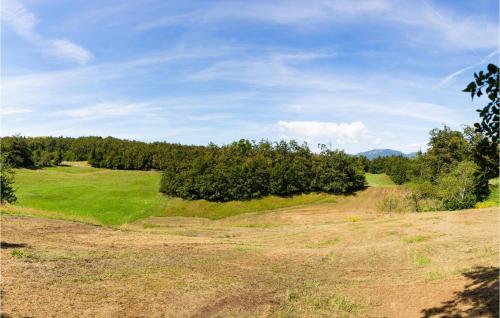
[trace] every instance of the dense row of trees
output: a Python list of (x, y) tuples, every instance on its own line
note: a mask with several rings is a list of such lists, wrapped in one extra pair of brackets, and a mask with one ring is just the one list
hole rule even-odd
[(356, 157), (348, 155), (341, 151), (333, 151), (325, 148), (318, 154), (311, 152), (307, 145), (300, 145), (293, 141), (273, 143), (264, 141), (257, 143), (244, 140), (240, 140), (229, 145), (220, 147), (212, 144), (194, 157), (186, 157), (182, 160), (173, 161), (166, 169), (162, 179), (160, 191), (169, 195), (189, 199), (204, 199), (214, 201), (242, 200), (256, 198), (271, 194), (285, 196), (316, 191), (332, 193), (345, 193), (354, 191), (364, 187), (365, 181), (363, 169)]
[(172, 161), (188, 156), (192, 156), (204, 148), (199, 146), (191, 146), (161, 142), (149, 143), (119, 139), (110, 137), (105, 138), (99, 137), (81, 137), (77, 138), (63, 137), (29, 137), (14, 136), (1, 138), (2, 152), (7, 154), (8, 161), (15, 167), (40, 167), (57, 165), (64, 161), (87, 161), (95, 167), (115, 169), (146, 170), (154, 169), (163, 170)]

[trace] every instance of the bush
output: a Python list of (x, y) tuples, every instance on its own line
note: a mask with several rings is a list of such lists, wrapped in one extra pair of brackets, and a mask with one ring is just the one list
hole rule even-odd
[(406, 186), (408, 190), (408, 199), (411, 203), (413, 211), (419, 212), (426, 211), (434, 210), (434, 207), (440, 206), (440, 204), (436, 205), (435, 198), (435, 187), (430, 181), (426, 180), (415, 180)]
[(377, 207), (379, 211), (384, 212), (396, 212), (398, 213), (411, 211), (411, 205), (409, 201), (407, 196), (403, 193), (397, 192), (392, 192), (387, 195), (378, 203)]
[(445, 209), (453, 210), (471, 208), (474, 206), (477, 201), (476, 190), (477, 182), (476, 177), (477, 165), (469, 161), (463, 161), (451, 169), (450, 173), (440, 175), (438, 179), (437, 190), (438, 196), (441, 200)]

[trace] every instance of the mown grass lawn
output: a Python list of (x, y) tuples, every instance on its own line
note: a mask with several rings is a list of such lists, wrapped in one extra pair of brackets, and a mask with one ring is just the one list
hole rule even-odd
[(383, 173), (381, 174), (377, 174), (367, 173), (365, 174), (368, 185), (368, 186), (375, 187), (393, 187), (397, 186), (390, 178), (387, 174)]
[[(139, 171), (121, 171), (83, 167), (53, 167), (41, 169), (16, 169), (15, 184), (18, 201), (15, 205), (8, 208), (6, 212), (35, 214), (42, 216), (77, 220), (108, 225), (116, 225), (130, 222), (152, 215), (158, 215), (161, 211), (165, 200), (158, 190), (161, 174), (157, 172)], [(33, 209), (28, 211), (21, 211), (20, 207)]]

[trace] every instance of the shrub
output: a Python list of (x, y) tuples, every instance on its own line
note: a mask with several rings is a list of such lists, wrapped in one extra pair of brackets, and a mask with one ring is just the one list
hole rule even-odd
[(411, 210), (410, 205), (408, 198), (404, 193), (392, 192), (384, 197), (377, 205), (378, 210), (382, 212), (397, 212), (399, 213), (404, 212), (408, 212)]
[(440, 175), (438, 179), (437, 189), (438, 195), (442, 202), (445, 209), (453, 210), (460, 209), (472, 208), (477, 201), (476, 192), (476, 185), (477, 181), (475, 177), (477, 169), (477, 165), (469, 161), (462, 161), (451, 170), (450, 173)]

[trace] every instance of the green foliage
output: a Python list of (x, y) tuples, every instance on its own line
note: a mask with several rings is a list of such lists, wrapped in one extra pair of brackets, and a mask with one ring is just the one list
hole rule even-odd
[[(499, 140), (499, 110), (500, 106), (499, 93), (499, 68), (493, 64), (489, 64), (487, 67), (487, 71), (481, 71), (478, 73), (474, 73), (474, 81), (470, 82), (463, 91), (471, 94), (472, 99), (476, 97), (480, 98), (485, 92), (490, 102), (483, 108), (477, 110), (482, 120), (481, 122), (474, 125), (477, 132), (482, 133), (492, 141), (495, 146), (498, 146)], [(485, 89), (483, 94), (483, 88)]]
[(349, 193), (363, 188), (365, 184), (365, 180), (364, 171), (355, 157), (347, 155), (342, 151), (334, 150), (330, 150), (323, 147), (322, 152), (314, 159), (312, 170), (315, 176), (311, 187), (313, 191), (322, 191), (328, 193)]
[(470, 154), (470, 146), (464, 136), (460, 131), (454, 131), (445, 125), (443, 129), (433, 129), (430, 133), (430, 139), (428, 144), (429, 148), (424, 157), (425, 164), (430, 170), (430, 177), (433, 181), (441, 174), (449, 172), (451, 168), (460, 162), (468, 158)]
[(314, 191), (332, 193), (345, 193), (354, 191), (363, 187), (365, 182), (364, 172), (357, 159), (342, 152), (323, 149), (320, 154), (313, 154), (306, 145), (299, 145), (293, 141), (288, 143), (284, 141), (272, 144), (264, 141), (258, 143), (241, 140), (228, 145), (220, 147), (212, 145), (191, 156), (187, 156), (168, 165), (165, 170), (161, 184), (160, 191), (170, 196), (193, 200), (198, 199), (222, 202), (233, 200), (247, 200), (270, 195), (288, 196)]
[(476, 172), (475, 176), (477, 181), (476, 196), (481, 200), (486, 198), (490, 194), (489, 184), (489, 180), (499, 177), (499, 151), (492, 141), (483, 134), (476, 132), (470, 127), (465, 127), (464, 133), (470, 145), (471, 151), (470, 160), (474, 161), (479, 167)]
[(477, 201), (477, 198), (475, 194), (476, 183), (475, 174), (478, 166), (473, 163), (474, 162), (466, 161), (461, 162), (448, 173), (446, 174), (441, 174), (438, 179), (437, 187), (438, 195), (442, 201), (444, 208), (451, 210), (470, 208), (474, 206)]
[(28, 145), (27, 138), (16, 135), (12, 137), (5, 137), (1, 139), (1, 143), (2, 153), (5, 153), (7, 157), (6, 160), (14, 167), (23, 167), (32, 166), (33, 162), (31, 156), (31, 150)]
[(26, 137), (14, 136), (1, 138), (2, 150), (9, 153), (9, 159), (15, 167), (27, 167), (36, 166), (40, 167), (57, 165), (64, 161), (88, 161), (94, 167), (131, 170), (149, 170), (154, 169), (159, 170), (163, 169), (171, 162), (184, 157), (205, 147), (189, 146), (159, 142), (149, 143), (118, 139), (110, 137), (105, 138), (99, 137), (81, 137), (77, 138), (63, 137)]
[(3, 203), (12, 203), (16, 202), (17, 198), (15, 194), (14, 183), (14, 172), (9, 161), (8, 157), (9, 157), (8, 153), (2, 153), (0, 156), (0, 191), (1, 189), (0, 197), (0, 201), (3, 205)]
[(478, 208), (499, 207), (500, 202), (499, 198), (500, 196), (500, 192), (498, 178), (491, 180), (490, 181), (489, 185), (490, 189), (490, 192), (488, 196), (481, 202), (476, 203), (475, 207)]
[(409, 191), (408, 199), (412, 206), (414, 211), (419, 212), (434, 210), (439, 209), (440, 205), (434, 204), (432, 202), (436, 195), (436, 186), (432, 184), (429, 180), (420, 179), (416, 179), (412, 182), (407, 184), (407, 188)]

